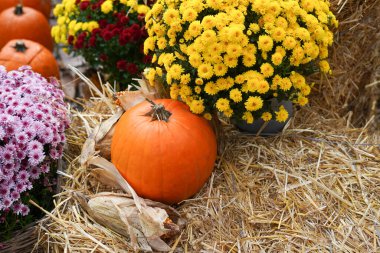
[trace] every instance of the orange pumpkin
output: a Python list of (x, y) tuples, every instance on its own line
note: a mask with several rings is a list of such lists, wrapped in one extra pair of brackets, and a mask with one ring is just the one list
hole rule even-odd
[(23, 7), (22, 5), (18, 5), (14, 8), (9, 8), (0, 13), (0, 48), (4, 46), (7, 42), (13, 39), (27, 39), (35, 41), (41, 44), (47, 48), (52, 51), (53, 49), (53, 41), (50, 32), (50, 26), (48, 22), (44, 16), (40, 12), (28, 7)]
[[(34, 9), (39, 11), (48, 19), (50, 18), (51, 6), (51, 1), (49, 0), (23, 0), (22, 2), (24, 6), (26, 6)], [(8, 8), (16, 6), (20, 1), (21, 0), (1, 0), (0, 3), (0, 12)]]
[(136, 191), (142, 197), (169, 204), (177, 203), (192, 196), (200, 190), (211, 174), (216, 160), (216, 138), (212, 128), (207, 120), (190, 112), (189, 107), (179, 101), (168, 99), (160, 99), (150, 103), (145, 101), (133, 107), (124, 113), (116, 125), (111, 147), (111, 159), (113, 163), (123, 176)]
[(8, 70), (15, 70), (24, 65), (30, 65), (35, 72), (39, 73), (43, 76), (47, 78), (53, 76), (59, 78), (59, 70), (58, 65), (55, 58), (51, 52), (41, 45), (35, 42), (28, 40), (11, 40), (4, 46), (0, 52), (0, 65), (4, 65)]

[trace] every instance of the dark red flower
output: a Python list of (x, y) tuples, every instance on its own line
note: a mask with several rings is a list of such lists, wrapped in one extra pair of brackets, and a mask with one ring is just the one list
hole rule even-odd
[(136, 31), (140, 30), (141, 27), (137, 24), (135, 23), (136, 24), (132, 24), (130, 27), (131, 30)]
[(99, 0), (97, 3), (93, 4), (91, 8), (93, 9), (91, 10), (94, 10), (99, 9), (104, 2), (106, 0)]
[(80, 10), (81, 10), (83, 11), (87, 9), (90, 4), (90, 2), (88, 1), (84, 1), (80, 2), (79, 6)]
[(127, 70), (130, 74), (134, 75), (138, 72), (138, 68), (136, 64), (132, 63), (128, 63), (127, 66)]
[(121, 31), (121, 29), (120, 28), (116, 28), (112, 30), (112, 35), (115, 36), (119, 35)]
[(123, 46), (129, 42), (131, 41), (132, 36), (131, 31), (127, 28), (128, 29), (124, 29), (120, 34), (119, 39), (119, 43), (122, 47)]
[(104, 28), (111, 31), (116, 28), (116, 25), (114, 24), (109, 24)]
[(85, 32), (80, 33), (77, 37), (77, 39), (80, 39), (84, 40), (87, 35), (87, 33)]
[(91, 36), (89, 40), (88, 44), (90, 47), (94, 47), (96, 44), (96, 37), (95, 36)]
[(140, 22), (143, 22), (145, 19), (145, 14), (139, 14), (138, 17), (137, 17)]
[(143, 63), (148, 64), (152, 62), (152, 56), (148, 55), (145, 55), (143, 58)]
[(70, 35), (68, 38), (68, 42), (71, 46), (72, 45), (74, 40), (74, 36)]
[(77, 38), (77, 40), (74, 45), (75, 48), (78, 49), (79, 49), (83, 48), (84, 44), (84, 38)]
[(124, 60), (121, 60), (117, 61), (116, 65), (119, 70), (126, 70), (127, 68), (127, 62)]
[(113, 36), (111, 32), (107, 30), (103, 30), (101, 34), (101, 35), (105, 41), (107, 41), (111, 40)]
[(102, 19), (98, 21), (100, 29), (101, 28), (105, 28), (106, 27), (108, 23), (107, 20), (103, 19)]
[(92, 36), (96, 36), (96, 35), (101, 33), (101, 29), (97, 28), (96, 28), (92, 30)]
[(119, 19), (119, 22), (123, 25), (127, 25), (125, 24), (129, 23), (130, 20), (129, 17), (128, 17), (124, 15)]
[(100, 54), (99, 57), (99, 59), (104, 62), (108, 60), (108, 56), (107, 55), (103, 53), (104, 54)]

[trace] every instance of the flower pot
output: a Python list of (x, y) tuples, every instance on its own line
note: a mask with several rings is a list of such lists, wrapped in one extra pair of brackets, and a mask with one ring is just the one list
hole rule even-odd
[(277, 99), (273, 99), (271, 106), (274, 111), (278, 110), (279, 106), (283, 105), (286, 110), (288, 111), (289, 115), (288, 119), (284, 122), (278, 122), (274, 120), (269, 120), (271, 121), (266, 122), (260, 118), (255, 120), (253, 123), (249, 124), (243, 120), (238, 120), (232, 123), (241, 131), (247, 133), (254, 134), (264, 136), (274, 135), (280, 133), (283, 129), (289, 120), (293, 113), (293, 103), (290, 101), (284, 101), (278, 102)]

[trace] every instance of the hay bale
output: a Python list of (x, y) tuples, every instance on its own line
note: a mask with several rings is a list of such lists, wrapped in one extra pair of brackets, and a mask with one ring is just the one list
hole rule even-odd
[[(222, 125), (225, 144), (211, 178), (201, 191), (192, 199), (184, 201), (175, 208), (189, 220), (186, 229), (171, 246), (174, 252), (300, 252), (308, 251), (329, 252), (379, 252), (380, 220), (380, 136), (376, 130), (379, 121), (378, 111), (379, 43), (379, 0), (364, 1), (346, 0), (333, 0), (332, 5), (340, 23), (332, 53), (332, 67), (335, 74), (328, 79), (320, 74), (309, 79), (317, 82), (310, 105), (296, 112), (289, 126), (281, 136), (263, 138), (241, 134), (229, 125)], [(106, 88), (102, 96), (83, 102), (84, 112), (74, 112), (73, 126), (68, 138), (72, 150), (66, 157), (70, 164), (66, 171), (61, 173), (67, 180), (62, 192), (58, 194), (56, 207), (40, 225), (39, 246), (54, 252), (68, 251), (128, 252), (133, 250), (126, 238), (98, 224), (81, 209), (78, 202), (72, 197), (72, 191), (78, 191), (90, 195), (103, 191), (106, 187), (89, 176), (88, 169), (79, 164), (77, 156), (91, 129), (113, 114), (114, 108), (110, 104), (113, 92)]]

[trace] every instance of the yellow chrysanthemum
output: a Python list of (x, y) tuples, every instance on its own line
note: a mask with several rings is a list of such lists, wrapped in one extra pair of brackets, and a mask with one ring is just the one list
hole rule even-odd
[(178, 64), (174, 64), (172, 65), (171, 66), (169, 72), (171, 75), (173, 79), (175, 79), (179, 80), (181, 78), (181, 74), (182, 74), (184, 70), (182, 66)]
[(200, 94), (202, 91), (201, 87), (200, 86), (196, 86), (194, 87), (194, 91), (196, 94)]
[(233, 110), (230, 108), (223, 112), (223, 115), (229, 118), (232, 117), (233, 113)]
[(202, 85), (203, 83), (203, 79), (199, 78), (196, 78), (195, 83), (197, 85)]
[(204, 30), (208, 30), (213, 28), (216, 24), (215, 20), (215, 16), (211, 15), (207, 15), (209, 16), (205, 16), (202, 21), (201, 24)]
[(303, 106), (307, 104), (308, 102), (308, 98), (304, 96), (300, 95), (299, 95), (296, 102), (301, 106)]
[(185, 21), (191, 22), (195, 20), (196, 20), (196, 19), (198, 15), (198, 14), (193, 8), (189, 8), (185, 10), (182, 16), (182, 19)]
[(305, 28), (300, 27), (295, 30), (295, 33), (297, 37), (304, 41), (309, 41), (310, 39), (310, 35), (309, 31)]
[(266, 122), (271, 120), (272, 118), (272, 114), (269, 112), (264, 112), (261, 116), (262, 119)]
[(329, 73), (330, 71), (330, 67), (329, 63), (325, 60), (323, 60), (319, 62), (319, 66), (321, 71), (324, 73)]
[(271, 37), (267, 35), (263, 35), (259, 36), (258, 44), (258, 48), (265, 52), (272, 50), (273, 46), (273, 41)]
[(243, 63), (245, 67), (250, 67), (255, 65), (256, 63), (256, 58), (254, 54), (246, 53), (245, 53), (243, 57)]
[(202, 58), (200, 54), (196, 53), (191, 55), (190, 55), (189, 59), (189, 63), (190, 63), (192, 67), (197, 68), (202, 64)]
[(271, 35), (274, 41), (278, 42), (283, 40), (285, 38), (286, 34), (285, 30), (281, 27), (277, 27), (272, 31)]
[(180, 84), (182, 85), (186, 85), (191, 81), (191, 77), (189, 73), (187, 74), (185, 74), (181, 75), (180, 80)]
[(280, 27), (284, 29), (286, 29), (288, 27), (288, 23), (285, 18), (281, 17), (277, 17), (277, 19), (275, 21), (275, 26)]
[(283, 107), (285, 106), (280, 106), (279, 111), (275, 112), (276, 116), (276, 121), (280, 122), (284, 122), (288, 119), (289, 115), (288, 111)]
[(214, 65), (214, 71), (215, 75), (221, 77), (219, 76), (224, 76), (227, 72), (228, 71), (228, 67), (224, 64), (223, 63), (219, 63), (219, 64)]
[(167, 9), (163, 16), (163, 19), (165, 23), (169, 25), (172, 24), (172, 23), (180, 20), (180, 16), (179, 11), (175, 9), (170, 8), (168, 9)]
[(229, 100), (225, 98), (219, 98), (216, 103), (216, 107), (219, 111), (223, 112), (229, 109), (230, 109)]
[(204, 91), (209, 95), (214, 95), (218, 93), (219, 91), (217, 85), (213, 82), (209, 82), (205, 84), (205, 86)]
[(157, 43), (157, 45), (158, 49), (162, 50), (166, 48), (167, 44), (167, 40), (163, 37), (162, 37), (158, 39), (156, 43)]
[(245, 111), (242, 117), (242, 119), (246, 121), (248, 124), (252, 124), (254, 122), (254, 118), (251, 112), (247, 111), (246, 113)]
[(283, 44), (284, 48), (288, 50), (290, 50), (294, 48), (296, 46), (297, 42), (294, 38), (295, 37), (289, 36), (288, 36), (284, 39)]
[(244, 104), (246, 109), (249, 111), (256, 111), (262, 108), (263, 106), (263, 101), (261, 97), (257, 96), (250, 96)]
[(198, 21), (193, 21), (189, 26), (188, 31), (187, 31), (191, 37), (195, 37), (201, 34), (202, 28), (200, 21), (196, 20)]
[(253, 31), (251, 32), (256, 33), (260, 31), (260, 26), (256, 23), (251, 23), (249, 27), (250, 31)]
[(203, 116), (205, 119), (210, 121), (212, 119), (212, 115), (210, 113), (207, 113), (203, 114)]
[(142, 5), (138, 5), (137, 8), (137, 13), (140, 14), (146, 15), (149, 11), (150, 9), (147, 5), (141, 4)]
[(170, 86), (170, 97), (173, 99), (177, 99), (179, 95), (179, 89), (178, 85), (174, 85)]
[(242, 54), (242, 47), (238, 44), (229, 44), (226, 49), (226, 53), (231, 56), (238, 57)]
[(113, 2), (110, 0), (105, 1), (104, 3), (102, 3), (101, 7), (101, 11), (106, 14), (107, 14), (113, 10)]
[(155, 84), (154, 83), (155, 78), (156, 74), (156, 70), (154, 68), (150, 68), (146, 75), (145, 76), (151, 85)]
[(305, 78), (300, 74), (294, 71), (292, 71), (289, 77), (295, 88), (300, 89), (301, 89), (301, 87), (305, 85)]
[(279, 83), (280, 90), (281, 89), (285, 91), (291, 90), (289, 89), (292, 87), (292, 83), (290, 79), (286, 77), (284, 78), (282, 78)]
[(275, 53), (271, 56), (271, 60), (273, 64), (273, 65), (277, 66), (281, 64), (283, 59), (283, 55), (277, 52)]
[(230, 68), (235, 68), (237, 66), (238, 62), (238, 58), (233, 56), (231, 56), (226, 54), (224, 57), (224, 64)]
[(274, 69), (271, 64), (267, 63), (265, 63), (260, 66), (260, 70), (264, 77), (269, 77), (273, 75), (274, 71)]
[(255, 83), (257, 83), (257, 87), (256, 89), (258, 93), (263, 94), (267, 93), (270, 88), (270, 87), (269, 83), (265, 80), (260, 80)]
[(240, 90), (236, 88), (234, 90), (233, 88), (230, 92), (229, 96), (232, 101), (237, 102), (243, 101), (242, 100), (242, 94)]
[(190, 109), (193, 113), (198, 114), (200, 114), (204, 112), (205, 108), (205, 106), (203, 104), (203, 100), (201, 99), (199, 100), (192, 100), (191, 104), (190, 105)]
[(213, 68), (211, 64), (205, 63), (204, 63), (200, 65), (197, 70), (198, 74), (199, 77), (205, 79), (210, 79), (214, 74)]
[(192, 94), (192, 92), (191, 88), (187, 85), (184, 85), (180, 87), (180, 95), (184, 97), (188, 96)]

